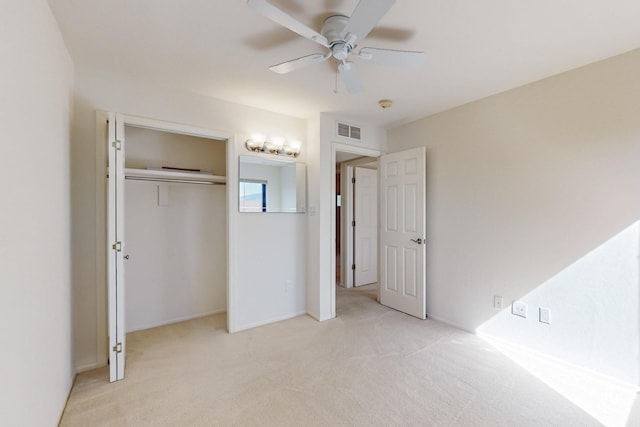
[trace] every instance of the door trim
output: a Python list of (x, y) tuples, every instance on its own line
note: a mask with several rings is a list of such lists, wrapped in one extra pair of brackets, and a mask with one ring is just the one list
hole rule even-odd
[(336, 317), (336, 237), (335, 239), (336, 230), (336, 152), (343, 152), (377, 158), (384, 154), (379, 150), (370, 149), (337, 142), (331, 142), (331, 198), (330, 202), (331, 210), (331, 243), (330, 248), (331, 252), (330, 261), (330, 285), (331, 283), (330, 318)]
[(354, 168), (372, 163), (371, 157), (361, 157), (356, 159), (345, 161), (341, 163), (341, 192), (343, 203), (342, 210), (344, 219), (341, 223), (341, 268), (340, 277), (344, 287), (349, 288), (353, 287), (354, 279), (352, 271), (348, 266), (352, 265), (354, 260), (353, 253), (353, 233), (346, 232), (350, 229), (350, 220), (353, 216), (353, 190), (352, 179), (354, 176)]
[[(354, 182), (352, 198), (353, 210), (352, 217), (355, 222), (355, 226), (351, 230), (353, 235), (352, 258), (355, 265), (355, 269), (353, 269), (353, 287), (376, 283), (378, 280), (378, 219), (378, 175), (377, 166), (376, 169), (359, 166), (353, 167)], [(368, 190), (371, 197), (368, 206), (372, 209), (366, 209), (364, 202), (368, 199), (360, 193), (365, 191), (363, 182), (359, 182), (358, 174), (362, 178), (367, 177), (371, 182), (370, 186)], [(367, 253), (366, 246), (361, 244), (365, 236), (369, 237), (370, 241), (368, 247), (370, 254), (370, 268), (364, 272), (363, 267), (366, 264), (364, 254)], [(360, 212), (362, 210), (367, 210), (371, 211), (369, 218), (371, 220), (367, 228), (364, 218), (367, 217)]]

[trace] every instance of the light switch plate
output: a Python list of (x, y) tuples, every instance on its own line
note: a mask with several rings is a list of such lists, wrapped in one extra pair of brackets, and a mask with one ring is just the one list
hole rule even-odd
[(539, 310), (539, 322), (547, 324), (550, 324), (550, 308), (540, 307)]

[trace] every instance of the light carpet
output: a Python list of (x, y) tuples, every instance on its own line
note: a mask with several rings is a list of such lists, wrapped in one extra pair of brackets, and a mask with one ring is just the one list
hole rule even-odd
[(595, 419), (551, 389), (474, 335), (433, 320), (420, 320), (382, 306), (375, 301), (376, 287), (371, 285), (359, 288), (338, 290), (337, 318), (321, 323), (304, 316), (234, 334), (226, 333), (226, 315), (217, 315), (135, 333), (128, 335), (126, 379), (116, 383), (108, 384), (108, 367), (78, 375), (61, 422), (62, 426), (404, 426), (600, 426)]

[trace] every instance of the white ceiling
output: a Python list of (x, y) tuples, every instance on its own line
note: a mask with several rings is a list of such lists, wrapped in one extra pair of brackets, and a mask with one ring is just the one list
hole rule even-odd
[[(78, 70), (95, 71), (158, 84), (299, 117), (308, 117), (319, 112), (341, 113), (357, 120), (370, 121), (385, 126), (394, 126), (640, 47), (640, 0), (398, 0), (376, 29), (358, 45), (383, 48), (426, 51), (427, 63), (420, 70), (407, 70), (362, 63), (357, 66), (365, 87), (364, 93), (349, 96), (339, 82), (339, 94), (334, 94), (335, 64), (330, 61), (284, 75), (269, 72), (268, 66), (315, 52), (323, 53), (323, 48), (264, 18), (239, 0), (48, 0)], [(318, 31), (324, 18), (333, 14), (351, 14), (359, 0), (270, 0), (273, 4)], [(376, 103), (381, 98), (394, 99), (394, 107), (383, 111)]]

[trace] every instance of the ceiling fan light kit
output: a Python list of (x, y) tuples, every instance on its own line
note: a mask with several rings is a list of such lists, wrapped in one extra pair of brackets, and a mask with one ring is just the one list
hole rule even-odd
[(284, 74), (317, 63), (325, 61), (332, 57), (339, 61), (338, 72), (348, 92), (353, 94), (363, 91), (363, 85), (354, 63), (348, 59), (353, 56), (363, 61), (375, 64), (408, 67), (420, 67), (424, 62), (425, 56), (423, 52), (383, 49), (364, 47), (358, 52), (353, 52), (359, 42), (365, 38), (394, 4), (396, 0), (361, 0), (350, 17), (343, 15), (334, 15), (327, 18), (318, 32), (301, 23), (294, 18), (272, 5), (267, 0), (247, 0), (247, 4), (267, 18), (312, 41), (328, 49), (326, 54), (316, 53), (288, 61), (269, 67), (274, 72)]

